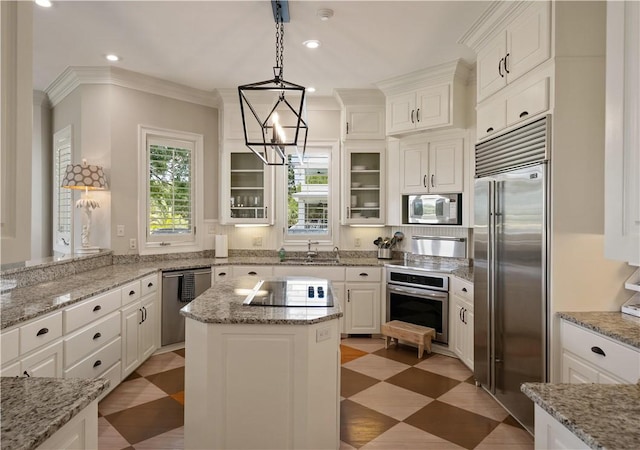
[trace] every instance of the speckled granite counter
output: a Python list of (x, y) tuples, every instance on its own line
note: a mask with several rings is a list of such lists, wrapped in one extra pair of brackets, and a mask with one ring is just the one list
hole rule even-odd
[[(343, 315), (339, 302), (334, 302), (334, 307), (287, 307), (255, 306), (243, 305), (243, 301), (256, 284), (256, 277), (240, 277), (235, 279), (223, 281), (210, 288), (181, 310), (183, 316), (205, 323), (234, 324), (272, 324), (305, 325), (336, 319)], [(266, 280), (282, 280), (287, 279), (282, 277), (267, 277)], [(330, 290), (327, 295), (327, 299), (333, 298), (333, 294)]]
[(526, 383), (521, 386), (521, 391), (590, 447), (594, 449), (637, 449), (640, 445), (640, 385), (578, 384), (560, 384)]
[(634, 347), (640, 349), (640, 318), (619, 312), (558, 312), (559, 317), (618, 341)]
[(109, 385), (109, 380), (103, 379), (22, 378), (2, 377), (0, 382), (2, 415), (1, 420), (1, 450), (9, 450), (34, 449), (40, 445), (100, 395)]

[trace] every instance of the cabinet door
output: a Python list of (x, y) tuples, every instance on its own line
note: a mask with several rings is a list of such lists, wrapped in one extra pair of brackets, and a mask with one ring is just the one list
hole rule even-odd
[(523, 75), (550, 57), (550, 2), (534, 2), (524, 11), (507, 27), (506, 36), (507, 51), (505, 65), (506, 76), (509, 83)]
[(345, 333), (354, 334), (368, 334), (380, 332), (380, 285), (371, 283), (351, 283), (347, 285), (347, 291), (345, 313)]
[(386, 118), (387, 134), (391, 134), (414, 129), (416, 126), (415, 112), (416, 106), (416, 96), (414, 91), (409, 93), (390, 96), (387, 101)]
[(456, 356), (462, 360), (464, 352), (465, 339), (464, 336), (465, 331), (462, 316), (464, 308), (463, 303), (457, 296), (453, 296), (453, 305), (452, 312), (454, 315), (454, 328), (451, 334), (453, 342), (450, 345)]
[(466, 309), (463, 314), (465, 324), (464, 328), (465, 330), (463, 338), (464, 340), (462, 358), (463, 363), (472, 371), (474, 370), (474, 314), (472, 305), (467, 305)]
[(142, 322), (139, 329), (140, 360), (144, 361), (153, 354), (154, 351), (158, 348), (159, 338), (159, 318), (158, 301), (156, 295), (152, 295), (143, 299), (141, 303), (142, 315)]
[(50, 377), (61, 378), (63, 373), (63, 363), (62, 359), (63, 353), (63, 342), (59, 341), (38, 351), (30, 356), (22, 359), (21, 364), (21, 373), (25, 375), (25, 371), (30, 377)]
[(480, 141), (500, 131), (506, 127), (506, 100), (503, 98), (491, 98), (477, 107), (477, 140)]
[(438, 193), (447, 193), (462, 192), (463, 188), (463, 139), (454, 139), (445, 141), (431, 142), (429, 146), (429, 176), (427, 181), (429, 186), (429, 192)]
[(384, 224), (384, 203), (385, 197), (384, 192), (385, 168), (384, 142), (374, 144), (356, 145), (352, 143), (345, 145), (344, 158), (345, 181), (343, 201), (343, 224)]
[(371, 106), (347, 106), (345, 109), (345, 126), (343, 138), (346, 140), (359, 139), (385, 139), (385, 130), (384, 125), (385, 111), (383, 107)]
[(419, 90), (416, 94), (416, 109), (415, 113), (416, 127), (418, 129), (436, 128), (442, 126), (450, 125), (452, 121), (450, 104), (451, 88), (450, 84), (435, 86)]
[(20, 361), (19, 361), (9, 365), (3, 365), (1, 369), (0, 370), (0, 376), (5, 377), (17, 377), (21, 375), (20, 366)]
[[(549, 79), (546, 77), (542, 79), (526, 85), (519, 91), (507, 97), (506, 102), (506, 125), (510, 126), (548, 110), (549, 106), (549, 98), (548, 91)], [(525, 78), (521, 81), (528, 81)]]
[(422, 193), (426, 192), (428, 188), (428, 166), (429, 162), (428, 155), (428, 144), (416, 146), (408, 146), (400, 150), (400, 166), (402, 183), (401, 188), (401, 194)]
[(130, 305), (122, 310), (122, 368), (123, 372), (122, 377), (123, 379), (131, 373), (134, 369), (140, 365), (141, 361), (139, 353), (140, 346), (139, 329), (142, 317), (141, 304), (139, 301)]
[(503, 65), (503, 60), (507, 52), (506, 45), (506, 39), (503, 31), (495, 37), (483, 48), (478, 52), (477, 59), (477, 101), (479, 102), (502, 88), (506, 85), (506, 78)]

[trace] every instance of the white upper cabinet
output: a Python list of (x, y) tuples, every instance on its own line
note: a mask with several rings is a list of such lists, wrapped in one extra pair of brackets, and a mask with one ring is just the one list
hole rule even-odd
[(525, 9), (504, 27), (496, 30), (494, 35), (478, 50), (477, 65), (477, 98), (478, 102), (495, 93), (551, 57), (550, 2), (529, 2)]
[(385, 139), (385, 101), (384, 96), (381, 91), (374, 89), (335, 89), (335, 95), (341, 107), (341, 137), (343, 141), (351, 140), (374, 139)]
[(357, 224), (384, 224), (385, 216), (385, 182), (386, 178), (385, 167), (385, 140), (374, 141), (346, 142), (343, 149), (343, 161), (344, 173), (341, 223), (350, 225)]
[(462, 192), (464, 187), (463, 179), (464, 171), (463, 162), (464, 140), (460, 138), (415, 142), (401, 142), (400, 148), (401, 194), (426, 193), (451, 193)]
[(469, 67), (461, 61), (457, 60), (452, 62), (380, 82), (378, 86), (386, 94), (386, 134), (390, 136), (408, 134), (412, 132), (447, 127), (464, 128), (466, 120), (465, 107), (465, 101), (466, 85), (469, 73)]
[(605, 181), (605, 254), (607, 258), (628, 262), (633, 265), (640, 265), (640, 86), (638, 82), (640, 76), (640, 3), (632, 1), (625, 2), (607, 2), (606, 94)]

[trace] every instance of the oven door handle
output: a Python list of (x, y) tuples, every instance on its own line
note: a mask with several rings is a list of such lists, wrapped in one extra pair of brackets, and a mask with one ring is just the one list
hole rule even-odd
[(438, 300), (447, 300), (449, 294), (445, 292), (435, 292), (430, 290), (420, 289), (415, 289), (400, 287), (393, 285), (389, 285), (388, 289), (390, 293), (394, 292), (412, 295), (419, 297)]

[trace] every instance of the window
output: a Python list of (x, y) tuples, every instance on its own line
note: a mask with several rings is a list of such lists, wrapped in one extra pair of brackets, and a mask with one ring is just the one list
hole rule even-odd
[(197, 171), (202, 145), (202, 136), (164, 130), (154, 130), (142, 128), (142, 137), (144, 144), (144, 174), (146, 199), (143, 207), (145, 225), (144, 242), (146, 247), (161, 247), (179, 246), (182, 252), (185, 245), (199, 245), (196, 236), (199, 211), (197, 200), (202, 197), (197, 192)]
[(67, 165), (72, 163), (71, 126), (68, 126), (54, 134), (53, 143), (53, 185), (52, 189), (53, 195), (53, 251), (65, 254), (70, 254), (72, 250), (71, 245), (72, 238), (73, 210), (72, 206), (73, 200), (73, 195), (72, 190), (61, 187)]
[(330, 241), (333, 237), (333, 231), (332, 220), (337, 217), (334, 213), (335, 206), (333, 190), (337, 179), (335, 169), (332, 165), (333, 150), (331, 146), (308, 146), (304, 156), (295, 153), (288, 155), (288, 164), (285, 169), (286, 177), (285, 240), (307, 240)]

